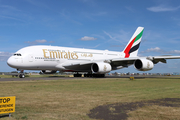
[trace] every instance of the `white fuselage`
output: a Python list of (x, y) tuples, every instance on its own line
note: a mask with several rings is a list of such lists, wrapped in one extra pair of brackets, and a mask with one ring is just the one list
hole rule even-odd
[(62, 66), (66, 64), (71, 64), (79, 62), (79, 63), (84, 62), (91, 62), (104, 61), (109, 59), (124, 58), (125, 56), (126, 55), (122, 52), (116, 52), (105, 50), (98, 50), (86, 49), (74, 48), (66, 47), (46, 46), (30, 46), (21, 49), (17, 51), (14, 55), (9, 58), (7, 62), (9, 66), (20, 70), (50, 70), (67, 71), (71, 71), (70, 69), (66, 69), (66, 68)]

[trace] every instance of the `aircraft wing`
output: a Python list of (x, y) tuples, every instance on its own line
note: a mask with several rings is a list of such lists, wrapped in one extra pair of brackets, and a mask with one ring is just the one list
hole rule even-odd
[(130, 58), (118, 58), (110, 60), (111, 61), (111, 65), (114, 66), (120, 66), (127, 67), (129, 65), (133, 64), (135, 60), (139, 59), (139, 57), (132, 57)]
[(134, 61), (138, 59), (146, 59), (150, 60), (155, 64), (157, 64), (159, 62), (166, 63), (166, 60), (169, 59), (180, 59), (180, 56), (151, 56), (147, 57), (138, 57), (122, 58), (117, 58), (105, 60), (91, 61), (81, 61), (77, 62), (79, 61), (76, 62), (66, 63), (61, 66), (65, 67), (67, 69), (77, 71), (83, 71), (90, 72), (91, 70), (91, 66), (93, 63), (100, 62), (105, 62), (111, 64), (112, 67), (115, 67), (119, 66), (124, 67), (128, 67), (130, 65), (134, 64)]
[(95, 61), (81, 61), (77, 62), (79, 61), (76, 62), (64, 63), (62, 66), (67, 69), (77, 71), (82, 71), (91, 72), (91, 68), (92, 64), (99, 62), (103, 62), (111, 64), (112, 67), (122, 66), (123, 67), (127, 67), (129, 65), (133, 64), (136, 59), (137, 61), (138, 57), (134, 57), (136, 58), (124, 58), (116, 59), (118, 58), (112, 59), (103, 60), (105, 59), (101, 60)]

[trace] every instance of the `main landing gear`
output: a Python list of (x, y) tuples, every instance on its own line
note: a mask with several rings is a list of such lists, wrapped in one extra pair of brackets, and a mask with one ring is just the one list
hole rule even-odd
[[(93, 74), (87, 73), (89, 74), (84, 74), (84, 77), (90, 77), (101, 78), (105, 77), (105, 74)], [(82, 74), (76, 73), (78, 74), (74, 74), (74, 77), (82, 77)]]
[(84, 77), (90, 77), (101, 78), (105, 77), (105, 74), (84, 74)]
[(74, 77), (82, 77), (82, 74), (77, 74), (79, 73), (75, 74), (74, 73)]

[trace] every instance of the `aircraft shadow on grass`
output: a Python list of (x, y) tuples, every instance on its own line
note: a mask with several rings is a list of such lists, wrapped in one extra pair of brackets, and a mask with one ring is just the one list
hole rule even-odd
[(160, 99), (145, 101), (138, 102), (126, 103), (118, 103), (106, 105), (102, 105), (95, 108), (89, 111), (91, 112), (87, 115), (91, 118), (95, 119), (112, 120), (124, 120), (128, 118), (129, 117), (127, 113), (129, 112), (127, 111), (133, 111), (137, 110), (137, 109), (145, 106), (149, 106), (156, 105), (170, 107), (180, 107), (180, 98), (163, 98), (165, 99)]

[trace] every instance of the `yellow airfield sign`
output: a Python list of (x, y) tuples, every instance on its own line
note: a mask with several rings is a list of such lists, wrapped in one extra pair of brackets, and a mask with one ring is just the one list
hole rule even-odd
[(15, 112), (15, 101), (16, 97), (14, 96), (10, 97), (0, 97), (0, 114), (9, 113)]

